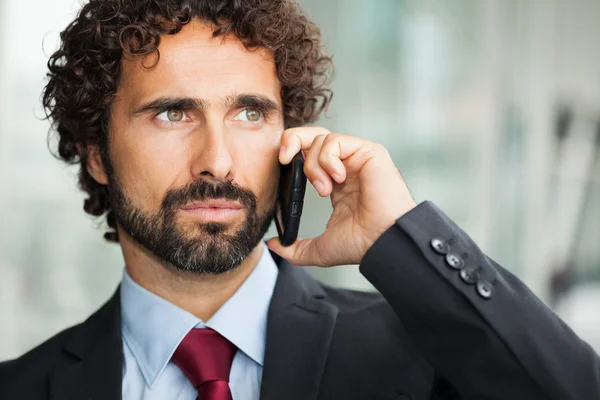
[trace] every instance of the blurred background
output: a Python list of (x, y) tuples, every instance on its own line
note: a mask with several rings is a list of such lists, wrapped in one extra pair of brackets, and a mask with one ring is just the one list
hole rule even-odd
[[(366, 137), (387, 146), (417, 201), (432, 200), (469, 234), (487, 254), (517, 275), (599, 352), (600, 348), (600, 218), (600, 0), (299, 0), (309, 15), (321, 26), (325, 42), (335, 59), (334, 102), (321, 124), (334, 131)], [(68, 326), (83, 320), (111, 296), (120, 279), (124, 265), (119, 247), (102, 240), (104, 225), (83, 213), (83, 196), (76, 188), (76, 169), (57, 162), (47, 150), (48, 121), (44, 121), (40, 101), (48, 57), (57, 46), (59, 32), (69, 23), (81, 5), (74, 0), (0, 0), (0, 360), (15, 357)], [(316, 235), (325, 227), (331, 204), (309, 191), (300, 234), (305, 237)], [(322, 280), (338, 286), (371, 289), (353, 266), (331, 269), (309, 269)]]

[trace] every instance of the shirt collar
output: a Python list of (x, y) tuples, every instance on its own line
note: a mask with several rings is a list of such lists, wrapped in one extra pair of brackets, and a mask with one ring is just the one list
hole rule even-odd
[(152, 388), (168, 363), (179, 344), (191, 329), (208, 327), (213, 329), (233, 343), (243, 352), (258, 364), (263, 366), (266, 337), (266, 327), (268, 310), (278, 273), (278, 269), (264, 242), (262, 253), (256, 266), (240, 287), (228, 301), (205, 323), (195, 316), (140, 286), (124, 271), (121, 287), (122, 327), (123, 338), (136, 360), (148, 387)]

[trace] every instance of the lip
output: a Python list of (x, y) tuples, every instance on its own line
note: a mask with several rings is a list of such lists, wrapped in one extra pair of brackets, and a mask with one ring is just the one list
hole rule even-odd
[(189, 203), (181, 208), (182, 210), (191, 215), (202, 220), (207, 221), (225, 222), (233, 218), (242, 212), (243, 208), (240, 203), (233, 201), (221, 199), (214, 199), (205, 201)]

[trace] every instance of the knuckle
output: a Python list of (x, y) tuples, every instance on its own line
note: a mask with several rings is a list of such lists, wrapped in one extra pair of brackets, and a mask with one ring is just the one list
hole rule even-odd
[(387, 152), (387, 148), (382, 144), (377, 142), (373, 142), (376, 148), (383, 152)]
[(323, 127), (317, 127), (318, 131), (322, 135), (327, 135), (331, 133), (327, 128)]
[(375, 152), (382, 155), (388, 155), (388, 149), (383, 145), (379, 143), (373, 143), (372, 145)]
[(292, 128), (284, 131), (281, 136), (281, 141), (288, 141), (291, 135), (294, 134), (294, 128)]
[(319, 155), (318, 156), (318, 160), (320, 164), (329, 164), (331, 160), (330, 154), (329, 153), (325, 151), (321, 151)]
[(293, 128), (286, 130), (282, 133), (281, 140), (283, 142), (288, 143), (296, 138), (297, 138), (299, 142), (300, 140), (301, 131), (297, 130), (300, 128)]
[(326, 144), (330, 144), (338, 140), (342, 139), (344, 135), (337, 133), (329, 133), (326, 138)]
[(322, 134), (318, 135), (313, 139), (312, 145), (311, 147), (322, 142), (324, 142), (327, 136), (328, 135)]

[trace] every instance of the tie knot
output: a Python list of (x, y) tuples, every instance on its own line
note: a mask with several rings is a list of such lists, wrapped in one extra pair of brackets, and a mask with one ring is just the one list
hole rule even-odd
[(180, 344), (173, 355), (172, 360), (182, 371), (194, 386), (198, 388), (205, 383), (213, 381), (229, 382), (229, 375), (236, 348), (232, 343), (215, 331), (211, 329), (192, 329), (185, 337)]

